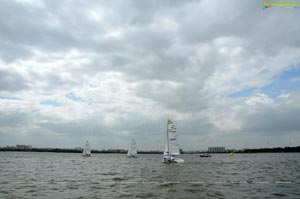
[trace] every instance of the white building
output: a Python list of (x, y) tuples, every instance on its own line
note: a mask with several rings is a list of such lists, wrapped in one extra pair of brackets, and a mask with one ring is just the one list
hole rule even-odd
[(208, 147), (208, 152), (213, 153), (221, 153), (225, 152), (225, 147)]
[(30, 149), (32, 149), (32, 146), (30, 145), (16, 145), (16, 148), (19, 149), (25, 150)]

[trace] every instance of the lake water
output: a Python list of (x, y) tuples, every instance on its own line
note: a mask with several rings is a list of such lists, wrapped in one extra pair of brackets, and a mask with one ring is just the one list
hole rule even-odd
[(186, 162), (182, 164), (161, 164), (162, 155), (141, 155), (134, 159), (126, 158), (125, 154), (96, 154), (92, 157), (82, 157), (81, 154), (55, 153), (13, 152), (0, 152), (0, 199), (13, 198), (109, 198), (168, 198), (172, 199), (207, 198), (300, 198), (300, 153), (256, 154), (236, 154), (233, 158), (226, 154), (216, 154), (209, 158), (201, 158), (197, 155), (181, 155)]

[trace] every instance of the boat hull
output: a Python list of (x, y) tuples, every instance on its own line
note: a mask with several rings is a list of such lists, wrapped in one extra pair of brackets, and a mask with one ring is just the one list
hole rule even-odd
[(137, 156), (131, 155), (127, 155), (128, 158), (137, 158)]
[(205, 155), (200, 155), (200, 157), (211, 157), (213, 156), (209, 155), (203, 154)]
[(178, 159), (180, 158), (177, 159), (176, 157), (174, 161), (177, 163), (184, 163), (184, 159)]
[(175, 158), (174, 160), (163, 159), (162, 162), (167, 164), (178, 163), (184, 163), (184, 159)]

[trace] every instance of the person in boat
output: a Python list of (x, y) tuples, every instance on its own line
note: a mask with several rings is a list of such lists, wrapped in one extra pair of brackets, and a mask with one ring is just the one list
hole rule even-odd
[(166, 162), (170, 162), (171, 160), (170, 156), (168, 156), (164, 158)]
[(170, 161), (173, 162), (174, 162), (174, 156), (173, 154), (170, 158)]
[(164, 156), (164, 162), (171, 162), (171, 156), (169, 154), (168, 152), (166, 156)]

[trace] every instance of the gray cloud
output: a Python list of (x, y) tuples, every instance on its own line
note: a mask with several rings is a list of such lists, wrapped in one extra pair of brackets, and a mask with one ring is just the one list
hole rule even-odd
[(18, 112), (0, 112), (0, 126), (3, 127), (10, 127), (23, 126), (27, 124), (28, 120), (29, 119), (27, 114), (26, 113)]
[(295, 106), (289, 106), (281, 105), (275, 108), (266, 107), (262, 107), (260, 111), (256, 111), (253, 113), (246, 114), (242, 114), (243, 120), (244, 120), (242, 129), (247, 132), (251, 132), (261, 134), (265, 134), (275, 136), (278, 134), (283, 134), (291, 132), (299, 132), (300, 126), (298, 116), (300, 113), (299, 107)]
[(23, 77), (17, 73), (11, 72), (5, 70), (1, 70), (0, 68), (0, 91), (16, 91), (24, 89), (27, 87), (26, 83), (27, 83)]

